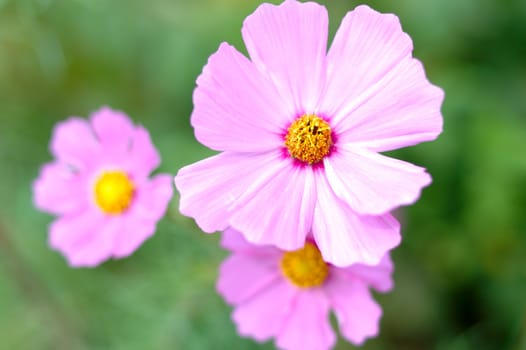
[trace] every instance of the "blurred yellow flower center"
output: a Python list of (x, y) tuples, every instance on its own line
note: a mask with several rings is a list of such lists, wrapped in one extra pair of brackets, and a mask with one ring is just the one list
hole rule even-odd
[(285, 144), (291, 156), (306, 163), (311, 164), (319, 162), (328, 154), (333, 143), (331, 135), (331, 129), (329, 125), (326, 121), (314, 114), (305, 114), (293, 122), (288, 129), (285, 139)]
[(119, 171), (109, 171), (104, 173), (96, 180), (94, 191), (96, 203), (103, 212), (107, 214), (120, 214), (126, 210), (131, 204), (134, 194), (136, 188), (126, 173)]
[(306, 243), (303, 248), (295, 251), (285, 253), (282, 258), (280, 265), (283, 275), (296, 286), (302, 288), (309, 288), (319, 286), (326, 280), (328, 273), (328, 267), (323, 259), (319, 250), (313, 243)]

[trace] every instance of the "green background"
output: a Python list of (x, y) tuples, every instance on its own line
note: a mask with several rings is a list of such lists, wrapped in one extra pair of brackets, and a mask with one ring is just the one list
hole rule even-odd
[[(33, 209), (30, 186), (43, 163), (52, 160), (47, 148), (53, 124), (72, 115), (86, 116), (104, 104), (120, 109), (148, 128), (164, 160), (159, 172), (176, 173), (180, 167), (213, 154), (195, 141), (189, 122), (196, 76), (221, 41), (228, 41), (244, 52), (240, 31), (243, 20), (260, 2), (252, 0), (144, 1), (122, 0), (0, 0), (0, 349), (271, 349), (272, 343), (260, 345), (236, 335), (228, 307), (214, 291), (217, 268), (226, 253), (218, 248), (218, 235), (202, 235), (192, 221), (178, 214), (178, 196), (173, 197), (167, 216), (159, 223), (157, 234), (128, 259), (108, 262), (94, 269), (70, 269), (60, 255), (47, 247), (47, 227), (53, 218)], [(526, 0), (388, 0), (367, 2), (379, 11), (396, 13), (414, 41), (415, 56), (423, 61), (430, 80), (447, 92), (443, 108), (446, 128), (437, 141), (394, 152), (395, 156), (427, 167), (435, 180), (416, 205), (398, 211), (403, 223), (403, 244), (394, 252), (396, 288), (390, 294), (377, 296), (384, 309), (381, 335), (365, 344), (363, 350), (469, 349), (526, 350)], [(326, 0), (333, 35), (343, 15), (359, 2)], [(337, 349), (355, 348), (340, 340)]]

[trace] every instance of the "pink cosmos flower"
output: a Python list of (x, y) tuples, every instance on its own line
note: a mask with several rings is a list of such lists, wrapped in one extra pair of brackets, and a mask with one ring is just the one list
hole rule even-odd
[(94, 266), (111, 257), (120, 258), (130, 255), (148, 238), (155, 232), (156, 223), (164, 214), (173, 193), (171, 176), (165, 174), (148, 178), (150, 172), (160, 164), (160, 157), (151, 140), (148, 132), (141, 126), (135, 126), (125, 114), (103, 107), (91, 116), (89, 122), (75, 116), (57, 124), (53, 133), (50, 148), (55, 160), (43, 166), (33, 186), (35, 205), (42, 210), (58, 216), (49, 229), (49, 242), (51, 247), (61, 252), (72, 266)]
[(309, 239), (304, 247), (297, 251), (285, 252), (271, 246), (255, 246), (243, 239), (240, 233), (232, 229), (227, 229), (222, 238), (222, 246), (233, 252), (221, 265), (217, 286), (218, 292), (235, 308), (232, 317), (241, 336), (251, 337), (260, 342), (275, 338), (278, 347), (285, 349), (318, 350), (331, 348), (335, 344), (336, 338), (329, 321), (329, 314), (331, 310), (335, 312), (342, 336), (356, 345), (361, 345), (367, 338), (376, 336), (379, 331), (379, 322), (382, 312), (381, 308), (372, 298), (369, 287), (385, 293), (393, 288), (392, 277), (393, 265), (388, 255), (384, 256), (379, 265), (369, 266), (358, 264), (345, 268), (339, 268), (324, 262), (315, 244)]
[(194, 218), (202, 230), (211, 233), (231, 226), (242, 232), (248, 241), (259, 244), (271, 244), (285, 250), (294, 250), (303, 247), (307, 233), (311, 231), (325, 261), (343, 267), (358, 262), (374, 265), (400, 241), (399, 224), (387, 213), (398, 206), (414, 203), (431, 179), (423, 168), (378, 154), (387, 151), (435, 139), (442, 129), (441, 105), (444, 91), (428, 83), (421, 63), (412, 57), (412, 40), (402, 31), (398, 18), (391, 14), (381, 14), (366, 6), (360, 6), (345, 16), (327, 53), (328, 14), (325, 8), (315, 3), (287, 0), (279, 6), (264, 4), (245, 20), (242, 33), (250, 59), (225, 42), (210, 58), (198, 80), (193, 98), (195, 107), (191, 119), (197, 139), (205, 145), (222, 153), (181, 169), (174, 181), (181, 195), (180, 209), (183, 214)]

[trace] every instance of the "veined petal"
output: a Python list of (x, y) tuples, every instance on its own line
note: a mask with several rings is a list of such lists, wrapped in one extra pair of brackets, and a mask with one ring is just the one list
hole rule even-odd
[(297, 296), (289, 316), (278, 334), (276, 342), (279, 348), (293, 350), (297, 349), (310, 350), (330, 349), (336, 344), (336, 336), (330, 325), (329, 318), (329, 312), (330, 304), (321, 289), (301, 291)]
[(259, 256), (251, 256), (247, 254), (234, 253), (230, 256), (221, 264), (216, 288), (229, 304), (237, 305), (247, 301), (251, 298), (257, 298), (256, 294), (283, 278), (278, 265), (279, 257), (262, 258)]
[(86, 199), (87, 193), (86, 184), (84, 178), (77, 173), (73, 172), (66, 164), (56, 163), (48, 163), (42, 167), (40, 174), (33, 184), (33, 193), (35, 205), (40, 209), (53, 214), (60, 214), (73, 213), (81, 209), (89, 207), (89, 203)]
[(86, 170), (90, 165), (102, 151), (94, 135), (92, 130), (87, 121), (77, 117), (72, 117), (64, 121), (57, 123), (54, 129), (50, 145), (51, 153), (60, 161), (73, 167), (77, 170)]
[(299, 293), (298, 289), (292, 287), (283, 279), (278, 279), (276, 283), (272, 284), (250, 299), (236, 307), (232, 317), (237, 326), (238, 332), (241, 336), (248, 336), (252, 337), (258, 341), (264, 341), (276, 336), (287, 316), (290, 313), (294, 298)]
[(418, 167), (408, 163), (365, 150), (355, 150), (341, 147), (329, 157), (324, 159), (326, 175), (333, 191), (338, 197), (344, 201), (356, 212), (366, 215), (379, 215), (390, 211), (398, 206), (410, 204), (416, 201), (420, 195), (422, 188), (431, 183), (431, 176), (426, 173), (424, 168)]
[(291, 121), (300, 113), (317, 113), (316, 109), (324, 85), (325, 75), (325, 60), (327, 47), (328, 27), (328, 15), (325, 8), (313, 2), (302, 3), (294, 0), (288, 0), (279, 5), (263, 4), (259, 6), (253, 14), (247, 17), (243, 25), (242, 34), (251, 59), (256, 64), (260, 71), (270, 78), (287, 101), (293, 101), (295, 109), (288, 112)]
[(371, 150), (387, 151), (435, 139), (442, 129), (442, 120), (440, 109), (443, 98), (443, 91), (429, 83), (421, 63), (411, 56), (412, 42), (409, 36), (403, 32), (397, 17), (391, 14), (381, 14), (363, 5), (346, 15), (336, 35), (328, 54), (328, 74), (327, 85), (322, 103), (322, 110), (330, 117), (340, 144), (351, 143), (360, 143)]
[(123, 113), (119, 111), (113, 110), (108, 107), (104, 107), (90, 115), (90, 120), (94, 131), (99, 141), (104, 148), (106, 153), (109, 152), (118, 155), (122, 154), (128, 151), (131, 146), (133, 134), (134, 134), (134, 126), (131, 120)]
[(316, 192), (312, 167), (308, 166), (304, 167), (296, 165), (288, 158), (282, 158), (278, 169), (271, 177), (267, 177), (266, 182), (252, 184), (246, 191), (244, 196), (240, 198), (236, 205), (230, 209), (231, 214), (230, 225), (244, 234), (248, 241), (257, 244), (272, 244), (284, 250), (294, 250), (303, 247), (307, 233), (310, 231), (316, 198)]
[(350, 208), (334, 194), (323, 172), (316, 174), (317, 199), (313, 223), (313, 236), (323, 256), (324, 260), (336, 266), (345, 267), (357, 263), (372, 265), (378, 264), (387, 251), (397, 246), (401, 240), (399, 223), (389, 214), (378, 216), (369, 216), (359, 215)]
[(408, 57), (375, 85), (374, 93), (361, 100), (361, 104), (355, 106), (352, 112), (335, 124), (335, 131), (338, 135), (338, 143), (343, 144), (349, 144), (358, 145), (377, 152), (387, 151), (417, 144), (421, 142), (433, 140), (441, 133), (443, 121), (441, 113), (441, 106), (444, 96), (443, 90), (431, 84), (426, 78), (423, 66), (418, 60)]
[(326, 286), (325, 290), (336, 315), (341, 333), (344, 337), (354, 344), (359, 345), (363, 344), (367, 338), (376, 336), (379, 331), (379, 324), (382, 313), (380, 306), (376, 303), (366, 285), (360, 281), (334, 277)]
[(268, 78), (260, 73), (252, 62), (230, 45), (223, 43), (209, 59), (197, 81), (198, 85), (194, 92), (193, 99), (195, 107), (191, 117), (191, 123), (194, 128), (196, 137), (201, 143), (213, 149), (223, 151), (250, 152), (259, 152), (279, 148), (283, 143), (283, 129), (287, 127), (287, 119), (288, 113), (287, 100), (283, 99)]
[(209, 233), (226, 229), (229, 225), (230, 214), (228, 210), (248, 188), (275, 175), (279, 169), (280, 164), (278, 160), (283, 157), (281, 151), (259, 154), (255, 153), (250, 155), (239, 153), (225, 152), (180, 169), (175, 179), (175, 184), (180, 194), (180, 212), (184, 215), (193, 217), (202, 230)]
[(327, 55), (327, 85), (322, 103), (324, 111), (337, 123), (351, 112), (354, 105), (363, 99), (362, 95), (373, 93), (369, 91), (402, 60), (411, 55), (412, 47), (412, 42), (408, 35), (402, 31), (398, 18), (391, 14), (381, 14), (364, 5), (357, 7), (345, 16), (337, 32)]

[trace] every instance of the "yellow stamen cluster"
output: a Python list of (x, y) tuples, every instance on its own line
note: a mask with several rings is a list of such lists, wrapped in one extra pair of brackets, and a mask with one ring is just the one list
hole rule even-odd
[(333, 144), (330, 125), (326, 121), (314, 114), (305, 114), (293, 122), (288, 129), (285, 139), (285, 145), (292, 157), (302, 161), (311, 165), (320, 161), (327, 155), (328, 155)]
[(94, 190), (95, 202), (102, 211), (107, 214), (120, 214), (129, 208), (132, 202), (135, 191), (135, 186), (126, 173), (119, 171), (108, 171), (101, 174), (95, 183)]
[(301, 288), (310, 288), (319, 286), (324, 283), (328, 275), (328, 267), (323, 259), (319, 250), (314, 244), (307, 242), (303, 248), (295, 251), (284, 253), (280, 265), (283, 275), (294, 285)]

